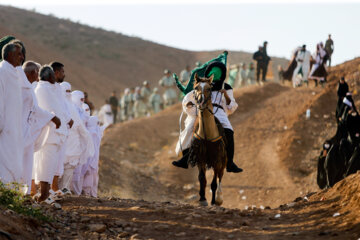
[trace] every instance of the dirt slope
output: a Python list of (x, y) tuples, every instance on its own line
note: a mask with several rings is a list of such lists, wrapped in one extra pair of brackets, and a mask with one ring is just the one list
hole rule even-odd
[(49, 223), (42, 223), (7, 212), (0, 211), (0, 230), (8, 232), (13, 239), (133, 239), (214, 239), (351, 239), (358, 239), (360, 232), (360, 219), (359, 214), (360, 194), (360, 173), (357, 173), (338, 183), (332, 189), (312, 195), (298, 197), (295, 201), (274, 209), (266, 209), (252, 208), (247, 210), (231, 209), (219, 207), (204, 207), (166, 202), (153, 202), (129, 200), (115, 198), (99, 199), (80, 197), (71, 197), (61, 201), (62, 210), (57, 210), (48, 206), (42, 207), (54, 220)]
[[(178, 73), (188, 64), (193, 67), (196, 61), (204, 62), (215, 57), (222, 52), (221, 50), (210, 52), (194, 52), (168, 47), (138, 38), (126, 36), (122, 34), (91, 27), (51, 16), (0, 5), (0, 37), (7, 35), (13, 35), (22, 40), (27, 48), (28, 58), (44, 64), (56, 60), (63, 62), (66, 67), (66, 80), (73, 84), (73, 88), (88, 91), (96, 106), (100, 107), (111, 91), (116, 90), (121, 93), (125, 87), (136, 87), (146, 80), (150, 82), (152, 87), (157, 86), (165, 68)], [(250, 62), (252, 54), (244, 52), (229, 52), (229, 63)], [(271, 57), (274, 61), (269, 72), (269, 77), (279, 64), (286, 66), (288, 60)]]

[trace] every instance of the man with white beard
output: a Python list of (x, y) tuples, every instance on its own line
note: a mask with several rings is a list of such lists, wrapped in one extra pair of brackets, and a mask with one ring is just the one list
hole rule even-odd
[(66, 102), (71, 113), (71, 117), (74, 121), (73, 127), (69, 130), (69, 135), (66, 141), (66, 159), (64, 163), (64, 173), (60, 181), (60, 186), (63, 192), (69, 192), (71, 186), (73, 175), (74, 169), (86, 163), (87, 159), (94, 154), (94, 148), (91, 136), (85, 126), (76, 108), (72, 101), (71, 86), (68, 82), (64, 82), (60, 84), (66, 97)]
[(22, 168), (23, 152), (23, 142), (22, 119), (22, 107), (21, 82), (18, 76), (16, 67), (21, 65), (24, 59), (21, 45), (13, 43), (7, 43), (2, 50), (2, 57), (3, 61), (0, 64), (0, 167), (0, 179), (3, 183), (16, 182), (20, 181), (23, 172)]
[(62, 100), (59, 96), (55, 80), (55, 75), (51, 67), (45, 64), (40, 70), (40, 80), (35, 90), (35, 93), (39, 106), (45, 110), (53, 113), (60, 118), (61, 122), (60, 128), (56, 129), (54, 124), (51, 121), (43, 130), (41, 135), (45, 136), (41, 147), (39, 151), (34, 154), (35, 170), (34, 178), (36, 183), (40, 183), (41, 195), (38, 200), (40, 202), (46, 200), (49, 194), (50, 185), (53, 181), (57, 171), (59, 160), (60, 162), (59, 155), (68, 135), (69, 129), (72, 125), (71, 121), (67, 121), (69, 118), (68, 114), (64, 108)]
[[(63, 108), (65, 113), (65, 117), (64, 121), (69, 123), (70, 128), (71, 128), (73, 124), (73, 120), (71, 118), (71, 114), (67, 104), (66, 103), (65, 95), (63, 93), (62, 89), (60, 85), (64, 80), (65, 76), (64, 66), (62, 63), (58, 62), (51, 62), (50, 65), (54, 72), (55, 76), (56, 84), (55, 82), (57, 97), (61, 102), (62, 108)], [(58, 181), (59, 183), (59, 178), (63, 175), (64, 169), (64, 162), (66, 157), (65, 154), (66, 150), (66, 146), (64, 143), (61, 147), (58, 157), (58, 164), (56, 172), (51, 186), (53, 191), (62, 194), (59, 190)]]
[(39, 69), (35, 62), (29, 61), (24, 63), (23, 67), (17, 67), (19, 77), (22, 81), (23, 85), (22, 86), (23, 112), (22, 117), (23, 121), (24, 141), (24, 148), (23, 171), (22, 177), (25, 184), (29, 187), (27, 193), (29, 193), (31, 184), (34, 158), (35, 143), (38, 138), (40, 134), (42, 129), (51, 121), (56, 125), (56, 128), (59, 128), (61, 124), (59, 119), (54, 114), (44, 110), (39, 107), (36, 99), (32, 83), (37, 81)]

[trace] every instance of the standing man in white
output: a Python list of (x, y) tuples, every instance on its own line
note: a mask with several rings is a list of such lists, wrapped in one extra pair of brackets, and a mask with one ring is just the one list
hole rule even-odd
[(0, 178), (3, 183), (16, 182), (20, 181), (23, 171), (22, 161), (23, 159), (23, 142), (22, 119), (22, 105), (21, 82), (18, 76), (16, 67), (21, 65), (24, 59), (21, 45), (13, 43), (7, 43), (2, 50), (2, 57), (3, 61), (0, 64), (0, 167)]
[(51, 67), (45, 64), (40, 70), (40, 80), (35, 90), (35, 94), (39, 105), (43, 109), (53, 113), (60, 118), (61, 122), (60, 128), (56, 129), (56, 127), (51, 121), (43, 130), (41, 135), (45, 136), (42, 146), (38, 152), (36, 152), (34, 156), (35, 172), (34, 176), (36, 184), (40, 183), (41, 196), (39, 197), (38, 201), (44, 201), (49, 195), (50, 185), (53, 181), (57, 171), (59, 160), (59, 155), (62, 147), (67, 139), (70, 123), (66, 121), (68, 118), (67, 113), (64, 109), (62, 100), (58, 97), (55, 75)]
[(23, 83), (22, 89), (23, 109), (23, 115), (24, 147), (23, 172), (22, 177), (26, 185), (29, 186), (27, 194), (29, 193), (32, 177), (33, 165), (34, 157), (35, 143), (38, 139), (42, 129), (51, 121), (59, 128), (61, 123), (59, 118), (57, 118), (54, 114), (42, 109), (39, 107), (35, 96), (34, 89), (32, 83), (37, 81), (38, 77), (39, 69), (35, 62), (29, 61), (25, 62), (21, 69), (20, 67), (17, 68), (19, 76)]
[[(306, 45), (303, 45), (302, 48), (298, 52), (295, 59), (297, 61), (297, 65), (294, 71), (292, 79), (293, 85), (294, 88), (298, 86), (304, 81), (307, 85), (308, 83), (308, 77), (310, 69), (311, 52), (310, 54), (310, 52), (306, 50)], [(298, 76), (301, 75), (301, 77)]]

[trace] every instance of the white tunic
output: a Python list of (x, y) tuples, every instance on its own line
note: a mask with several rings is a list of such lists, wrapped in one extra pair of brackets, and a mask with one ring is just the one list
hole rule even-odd
[(99, 119), (100, 122), (103, 123), (103, 127), (104, 129), (108, 127), (109, 125), (113, 124), (113, 114), (111, 109), (111, 105), (110, 104), (106, 104), (101, 107), (101, 108), (98, 115)]
[(36, 99), (34, 91), (33, 86), (28, 80), (22, 68), (21, 67), (17, 67), (18, 74), (23, 84), (22, 85), (23, 113), (22, 111), (23, 130), (24, 138), (24, 147), (23, 170), (22, 177), (25, 182), (29, 187), (31, 183), (33, 166), (35, 142), (36, 142), (40, 134), (42, 129), (49, 123), (54, 116), (54, 114), (44, 110), (39, 107)]
[(56, 125), (51, 122), (46, 125), (41, 134), (41, 139), (43, 139), (40, 150), (34, 155), (34, 166), (36, 166), (34, 177), (36, 182), (43, 181), (51, 183), (54, 176), (56, 175), (60, 176), (59, 172), (63, 166), (60, 159), (63, 154), (62, 147), (64, 144), (68, 135), (69, 128), (68, 124), (69, 120), (68, 112), (64, 105), (63, 99), (59, 94), (63, 94), (58, 91), (59, 84), (52, 84), (46, 81), (39, 81), (35, 90), (35, 94), (39, 105), (43, 109), (53, 113), (60, 119), (61, 123), (60, 128), (56, 129)]
[(16, 182), (20, 181), (23, 170), (22, 162), (23, 158), (23, 142), (22, 119), (22, 105), (21, 82), (18, 77), (17, 71), (18, 70), (5, 60), (0, 63), (0, 177), (2, 182), (6, 183), (15, 181)]
[[(180, 151), (190, 147), (192, 139), (192, 135), (194, 130), (194, 125), (197, 115), (194, 96), (194, 91), (190, 91), (184, 98), (182, 103), (183, 109), (183, 113), (187, 113), (187, 117), (185, 121), (185, 128), (180, 134), (179, 140), (176, 146), (175, 152), (179, 155)], [(237, 109), (238, 105), (235, 100), (233, 96), (233, 91), (234, 90), (230, 89), (226, 91), (231, 101), (229, 105), (226, 104), (226, 100), (224, 96), (220, 92), (216, 91), (212, 91), (212, 103), (217, 104), (223, 107), (223, 109), (214, 106), (213, 110), (214, 114), (218, 119), (224, 128), (227, 128), (233, 130), (232, 126), (227, 116), (230, 115)], [(191, 107), (185, 107), (191, 101), (194, 105)]]

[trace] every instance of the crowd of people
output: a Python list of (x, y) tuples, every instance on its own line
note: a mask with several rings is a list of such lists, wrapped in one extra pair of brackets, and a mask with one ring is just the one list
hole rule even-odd
[(359, 146), (360, 142), (360, 117), (348, 85), (344, 77), (339, 80), (337, 93), (338, 99), (335, 116), (337, 123), (337, 132), (332, 138), (325, 141), (318, 160), (318, 167), (317, 182), (320, 188), (332, 187), (336, 183), (349, 175), (357, 172), (360, 168), (360, 150)]
[(15, 183), (19, 184), (24, 193), (33, 196), (35, 200), (51, 204), (58, 199), (68, 194), (97, 196), (99, 155), (100, 143), (102, 136), (102, 130), (97, 117), (90, 114), (90, 106), (84, 102), (85, 98), (84, 92), (78, 90), (72, 91), (71, 84), (64, 81), (65, 75), (65, 67), (62, 63), (54, 61), (48, 64), (42, 65), (33, 61), (25, 61), (26, 51), (24, 44), (19, 40), (11, 36), (7, 36), (0, 39), (1, 58), (0, 67), (0, 166), (0, 178), (3, 183), (11, 185)]
[(331, 64), (331, 57), (333, 53), (334, 49), (334, 43), (329, 33), (329, 35), (325, 45), (321, 42), (316, 45), (316, 49), (313, 55), (308, 51), (305, 44), (302, 46), (295, 49), (292, 54), (292, 58), (288, 67), (284, 72), (281, 66), (279, 66), (279, 73), (280, 79), (286, 79), (291, 80), (294, 88), (298, 87), (304, 84), (308, 85), (310, 80), (314, 81), (316, 87), (320, 82), (321, 86), (325, 84), (327, 75), (327, 68), (326, 64), (329, 60), (329, 68)]
[[(145, 116), (150, 116), (159, 112), (167, 107), (183, 100), (184, 94), (176, 92), (176, 88), (177, 82), (186, 85), (190, 80), (192, 72), (201, 67), (201, 63), (197, 60), (195, 69), (191, 70), (188, 64), (180, 73), (180, 77), (173, 75), (170, 70), (165, 69), (163, 77), (158, 82), (159, 86), (151, 89), (149, 81), (144, 81), (141, 87), (126, 88), (121, 96), (118, 98), (116, 91), (112, 92), (110, 97), (104, 101), (105, 103), (96, 114), (99, 118), (100, 122), (106, 127), (117, 122), (122, 122)], [(271, 59), (267, 54), (267, 40), (263, 45), (259, 47), (259, 51), (255, 52), (253, 58), (257, 63), (255, 72), (255, 62), (236, 64), (229, 66), (229, 70), (225, 80), (233, 89), (255, 84), (262, 85), (266, 80), (266, 76), (269, 63)], [(161, 96), (159, 91), (162, 90), (163, 94)]]

